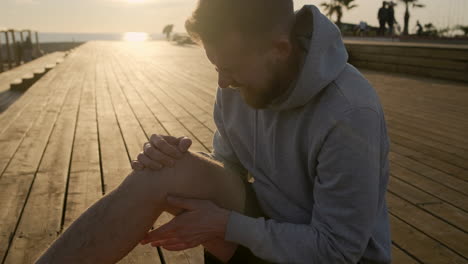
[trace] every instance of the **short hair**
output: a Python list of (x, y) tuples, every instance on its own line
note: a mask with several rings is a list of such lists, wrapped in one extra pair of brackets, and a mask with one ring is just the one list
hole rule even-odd
[(197, 7), (190, 18), (188, 18), (185, 24), (186, 29), (189, 34), (195, 41), (199, 41), (213, 43), (228, 33), (237, 32), (250, 39), (257, 39), (278, 30), (287, 30), (294, 22), (294, 9), (292, 0), (199, 0)]

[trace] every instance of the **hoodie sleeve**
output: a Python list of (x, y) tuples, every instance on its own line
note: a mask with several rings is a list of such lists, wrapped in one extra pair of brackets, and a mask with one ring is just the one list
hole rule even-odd
[(218, 88), (215, 105), (214, 106), (214, 113), (213, 113), (215, 124), (218, 130), (214, 133), (213, 142), (213, 151), (210, 156), (216, 160), (224, 164), (225, 168), (233, 171), (239, 174), (243, 175), (247, 174), (246, 170), (241, 164), (237, 157), (227, 136), (225, 129), (222, 115), (223, 111), (222, 104), (222, 97), (220, 88)]
[(361, 258), (370, 239), (372, 229), (377, 218), (379, 186), (381, 139), (380, 115), (367, 107), (350, 111), (345, 116), (328, 134), (320, 150), (318, 157), (317, 176), (312, 179), (314, 186), (314, 204), (310, 224), (295, 224), (248, 217), (235, 212), (231, 212), (227, 227), (225, 239), (246, 246), (257, 256), (263, 259), (277, 263), (357, 263)]

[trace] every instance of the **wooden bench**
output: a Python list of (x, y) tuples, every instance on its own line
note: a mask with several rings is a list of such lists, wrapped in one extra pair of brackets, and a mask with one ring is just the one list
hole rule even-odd
[(346, 45), (350, 56), (349, 59), (350, 63), (358, 67), (383, 71), (388, 72), (396, 72), (459, 81), (468, 82), (468, 45), (462, 45), (418, 44), (405, 43), (371, 42), (347, 40)]

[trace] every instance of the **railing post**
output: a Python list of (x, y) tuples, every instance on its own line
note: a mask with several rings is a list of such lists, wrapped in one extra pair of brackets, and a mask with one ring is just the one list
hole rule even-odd
[(11, 32), (12, 38), (12, 42), (14, 51), (15, 59), (15, 65), (18, 66), (20, 65), (20, 60), (18, 52), (18, 47), (16, 42), (15, 31), (13, 30), (8, 30)]
[(40, 55), (40, 47), (38, 33), (36, 30), (35, 34), (36, 46), (36, 58), (40, 57), (41, 53)]
[[(4, 71), (4, 67), (2, 53), (2, 47), (1, 38), (0, 41), (0, 73)], [(1, 34), (1, 30), (0, 32)]]
[(6, 49), (8, 64), (10, 70), (12, 67), (11, 52), (9, 40), (8, 31), (4, 31), (5, 35), (6, 43)]

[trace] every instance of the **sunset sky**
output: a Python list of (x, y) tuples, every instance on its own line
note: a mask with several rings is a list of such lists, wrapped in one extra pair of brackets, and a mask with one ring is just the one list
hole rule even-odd
[[(184, 31), (183, 24), (185, 20), (190, 14), (196, 4), (196, 0), (0, 0), (0, 6), (2, 13), (0, 20), (0, 28), (13, 28), (17, 29), (28, 28), (44, 32), (56, 32), (117, 33), (131, 31), (159, 33), (164, 25), (170, 23), (175, 24), (175, 31), (180, 32)], [(417, 18), (424, 24), (430, 22), (434, 23), (438, 27), (444, 27), (448, 25), (464, 24), (468, 26), (468, 0), (420, 0), (421, 3), (426, 4), (426, 8), (413, 10), (410, 29), (413, 29)], [(357, 23), (362, 20), (372, 25), (377, 25), (376, 13), (381, 4), (381, 0), (355, 0), (359, 7), (346, 13), (343, 18), (343, 22)], [(326, 0), (295, 0), (295, 9), (299, 8), (305, 4), (313, 4), (317, 5)], [(404, 11), (403, 4), (399, 3), (396, 9), (396, 18), (402, 25)]]

